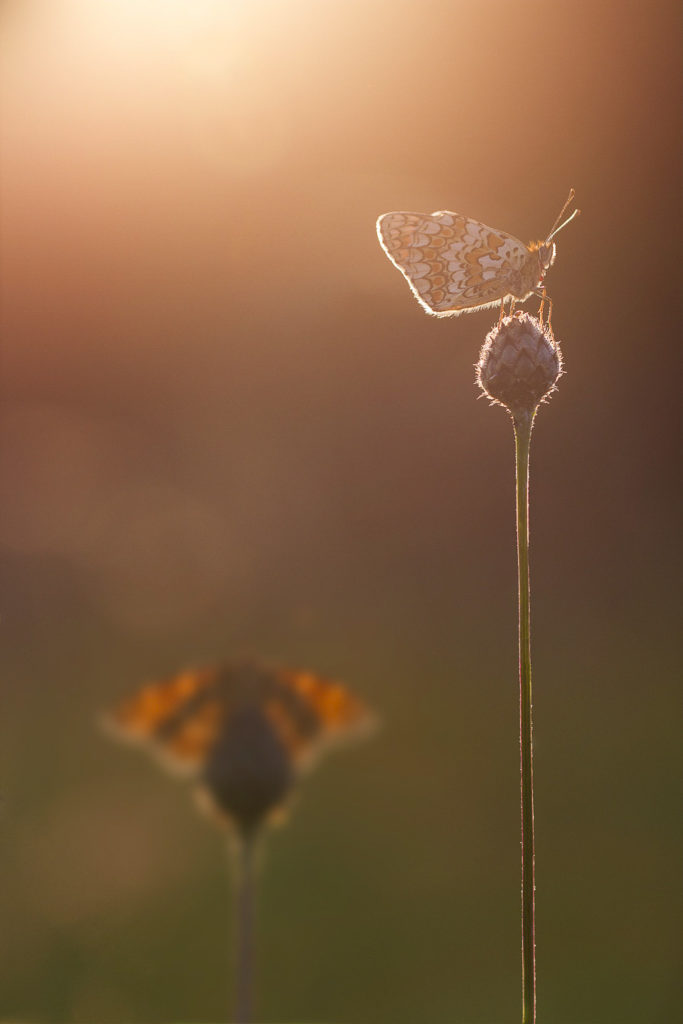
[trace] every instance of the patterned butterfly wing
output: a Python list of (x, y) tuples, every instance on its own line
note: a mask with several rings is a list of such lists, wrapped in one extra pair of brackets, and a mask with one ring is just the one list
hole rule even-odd
[(249, 663), (187, 671), (172, 678), (146, 685), (111, 711), (103, 721), (109, 731), (122, 739), (148, 743), (170, 767), (191, 770), (201, 769), (217, 742), (245, 716), (250, 718), (257, 714), (288, 751), (294, 763), (305, 763), (328, 741), (363, 729), (372, 718), (365, 705), (340, 684), (311, 673), (273, 669)]
[(296, 761), (304, 766), (310, 763), (314, 756), (332, 742), (362, 734), (374, 726), (374, 719), (365, 704), (339, 683), (310, 672), (282, 670), (277, 674), (278, 690), (278, 700), (270, 702), (268, 709), (271, 720)]
[(415, 296), (426, 311), (437, 316), (453, 316), (463, 312), (495, 306), (507, 297), (527, 298), (539, 283), (541, 272), (537, 253), (510, 234), (487, 226), (478, 221), (450, 211), (439, 211), (430, 215), (406, 212), (394, 212), (381, 215), (377, 222), (378, 238), (388, 257), (406, 278)]
[(185, 671), (172, 678), (146, 685), (132, 696), (122, 702), (105, 717), (104, 724), (111, 733), (122, 739), (137, 742), (148, 742), (169, 767), (194, 772), (200, 768), (224, 725), (227, 708), (219, 692), (220, 673), (213, 669)]

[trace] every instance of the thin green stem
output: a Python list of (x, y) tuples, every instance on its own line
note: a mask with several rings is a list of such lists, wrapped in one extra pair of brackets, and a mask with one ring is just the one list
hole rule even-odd
[(235, 933), (236, 949), (234, 1024), (248, 1024), (252, 1021), (253, 1003), (254, 947), (255, 888), (254, 873), (254, 853), (255, 839), (252, 833), (240, 836), (236, 868)]
[(529, 522), (528, 517), (529, 493), (529, 453), (533, 414), (527, 412), (514, 416), (516, 455), (516, 482), (519, 624), (520, 735), (521, 805), (521, 842), (522, 856), (521, 879), (522, 925), (522, 1024), (536, 1024), (535, 919), (535, 860), (534, 837), (532, 699), (530, 632)]

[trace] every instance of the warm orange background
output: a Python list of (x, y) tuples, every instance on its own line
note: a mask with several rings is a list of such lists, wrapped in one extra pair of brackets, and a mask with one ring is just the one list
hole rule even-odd
[(679, 3), (398, 0), (15, 0), (2, 6), (3, 617), (6, 811), (0, 1019), (35, 1022), (218, 1021), (226, 1015), (230, 895), (221, 844), (181, 791), (138, 756), (110, 745), (92, 726), (97, 713), (146, 679), (247, 651), (345, 679), (381, 713), (385, 727), (373, 741), (329, 760), (308, 784), (289, 827), (272, 838), (262, 883), (261, 1018), (353, 1024), (498, 1024), (519, 1019), (517, 737), (512, 432), (503, 412), (477, 400), (472, 366), (495, 312), (439, 322), (425, 316), (377, 245), (373, 222), (382, 211), (456, 209), (527, 240), (544, 236), (572, 185), (583, 215), (558, 237), (558, 260), (547, 279), (568, 373), (539, 419), (532, 450), (532, 548), (536, 738), (539, 1021), (555, 1024), (668, 1024), (680, 1015), (680, 525), (678, 517), (681, 314), (681, 16)]

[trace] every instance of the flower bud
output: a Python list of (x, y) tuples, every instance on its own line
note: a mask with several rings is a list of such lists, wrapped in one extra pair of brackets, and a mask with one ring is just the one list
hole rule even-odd
[(477, 366), (477, 380), (481, 388), (493, 401), (506, 407), (514, 418), (533, 415), (539, 403), (550, 395), (562, 371), (562, 359), (560, 350), (550, 329), (526, 312), (519, 312), (506, 318), (490, 331), (482, 348)]

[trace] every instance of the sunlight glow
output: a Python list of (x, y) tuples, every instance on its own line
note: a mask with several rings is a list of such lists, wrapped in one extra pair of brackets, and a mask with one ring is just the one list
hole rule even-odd
[(257, 10), (260, 5), (244, 0), (114, 0), (95, 0), (67, 0), (66, 6), (85, 29), (95, 31), (97, 35), (110, 34), (127, 37), (135, 31), (144, 33), (147, 44), (156, 40), (161, 44), (169, 40), (183, 40), (218, 23), (237, 22)]

